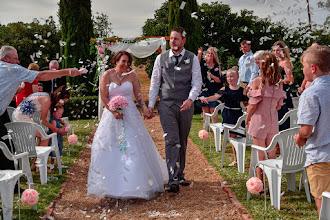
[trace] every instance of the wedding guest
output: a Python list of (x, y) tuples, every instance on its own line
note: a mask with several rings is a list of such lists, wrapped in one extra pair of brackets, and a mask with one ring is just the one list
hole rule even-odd
[[(66, 85), (66, 77), (64, 76), (62, 77), (61, 77), (53, 79), (46, 81), (41, 81), (41, 82), (43, 85), (43, 91), (45, 92), (52, 93), (58, 88), (64, 85)], [(42, 70), (48, 70), (46, 69), (53, 70), (59, 70), (60, 68), (60, 66), (57, 60), (51, 60), (49, 63), (49, 67), (47, 68), (42, 68)]]
[(255, 62), (253, 57), (253, 53), (251, 49), (251, 41), (247, 40), (243, 40), (240, 44), (241, 48), (241, 50), (243, 54), (238, 61), (239, 73), (238, 85), (239, 85), (245, 89), (247, 86), (251, 87), (253, 79), (257, 77), (258, 77), (258, 71), (259, 69)]
[[(14, 122), (18, 121), (33, 122), (32, 115), (37, 111), (41, 112), (40, 120), (42, 124), (49, 128), (53, 133), (57, 133), (64, 136), (67, 132), (64, 128), (59, 128), (55, 125), (50, 123), (47, 119), (48, 112), (50, 112), (52, 116), (54, 110), (58, 105), (62, 105), (69, 100), (70, 94), (68, 90), (67, 90), (65, 86), (62, 86), (53, 93), (49, 95), (48, 93), (44, 92), (33, 93), (21, 102), (21, 103), (14, 111), (12, 117)], [(39, 131), (37, 131), (36, 136), (39, 141), (38, 146), (48, 146), (49, 140), (43, 140)], [(64, 123), (61, 119), (57, 119), (65, 126), (66, 126), (65, 121)], [(35, 170), (35, 164), (33, 163), (31, 170)]]
[[(253, 138), (253, 144), (264, 147), (269, 145), (274, 135), (279, 132), (278, 119), (278, 111), (283, 103), (284, 93), (281, 81), (281, 76), (277, 60), (274, 54), (266, 52), (261, 57), (262, 62), (260, 62), (260, 77), (258, 77), (253, 80), (252, 87), (248, 94), (249, 98), (249, 105), (247, 111), (246, 125), (249, 126), (248, 132)], [(276, 159), (276, 154), (274, 149), (272, 152), (268, 153), (268, 159)], [(263, 152), (259, 151), (258, 153), (259, 161), (264, 160), (265, 156)], [(262, 180), (262, 170), (257, 167), (257, 177)]]
[[(16, 106), (17, 106), (27, 97), (33, 93), (39, 92), (38, 91), (38, 82), (39, 81), (35, 80), (31, 83), (27, 82), (22, 82), (21, 85), (23, 84), (24, 85), (22, 91), (16, 95)], [(34, 63), (31, 63), (28, 67), (29, 70), (32, 70), (39, 71), (39, 67), (38, 64)]]
[[(94, 136), (91, 151), (91, 161), (88, 175), (87, 196), (106, 197), (121, 199), (130, 199), (135, 198), (150, 199), (156, 196), (158, 192), (164, 192), (164, 185), (168, 178), (165, 161), (161, 157), (142, 120), (141, 115), (136, 106), (133, 99), (133, 93), (139, 106), (143, 109), (143, 113), (146, 118), (150, 117), (149, 109), (145, 104), (142, 95), (138, 76), (135, 71), (131, 71), (132, 58), (131, 54), (125, 51), (119, 51), (113, 57), (112, 63), (116, 66), (104, 72), (100, 84), (101, 99), (105, 108), (100, 122)], [(127, 107), (123, 107), (122, 110), (113, 109), (111, 103), (119, 104), (124, 102)], [(114, 102), (119, 99), (121, 102)]]
[[(76, 69), (66, 69), (55, 71), (50, 70), (46, 71), (37, 71), (29, 70), (19, 65), (18, 55), (16, 50), (14, 47), (5, 45), (1, 47), (0, 52), (0, 79), (1, 77), (0, 86), (0, 137), (1, 137), (7, 134), (7, 130), (4, 124), (10, 121), (6, 108), (10, 105), (9, 104), (15, 95), (17, 89), (22, 82), (29, 82), (31, 83), (35, 80), (48, 80), (63, 76), (69, 76), (73, 77), (83, 74)], [(0, 151), (0, 170), (10, 169), (14, 169), (14, 165), (13, 161), (9, 160), (3, 155), (2, 151)], [(8, 139), (3, 141), (9, 146)]]
[(168, 192), (178, 193), (179, 189), (179, 185), (188, 186), (191, 184), (184, 178), (184, 172), (186, 155), (187, 141), (190, 129), (194, 111), (193, 103), (196, 99), (201, 89), (202, 81), (200, 66), (197, 56), (183, 47), (186, 42), (186, 32), (182, 27), (178, 27), (171, 30), (170, 39), (170, 45), (171, 49), (157, 56), (154, 64), (151, 81), (149, 96), (149, 109), (152, 114), (158, 94), (160, 99), (158, 108), (161, 124), (165, 135), (165, 151), (169, 176), (168, 187)]
[[(290, 89), (290, 85), (294, 84), (294, 79), (292, 71), (293, 69), (293, 65), (290, 59), (290, 54), (289, 49), (286, 44), (282, 41), (278, 41), (274, 43), (272, 48), (273, 52), (278, 60), (280, 71), (282, 77), (283, 89), (286, 93), (286, 97), (283, 101), (283, 104), (281, 108), (278, 112), (278, 119), (281, 120), (284, 115), (289, 111), (289, 108), (293, 108), (292, 95)], [(290, 119), (287, 119), (283, 124), (279, 126), (279, 131), (281, 131), (290, 128)]]
[[(198, 51), (198, 55), (197, 56), (200, 62), (202, 76), (203, 82), (202, 87), (201, 96), (208, 97), (216, 94), (219, 89), (222, 88), (224, 81), (221, 75), (221, 66), (218, 57), (218, 55), (214, 47), (209, 47), (206, 52), (203, 60), (202, 58), (203, 50), (201, 46)], [(215, 101), (210, 102), (206, 103), (199, 103), (203, 111), (203, 122), (205, 119), (205, 113), (213, 113), (215, 108), (219, 104)], [(216, 123), (218, 120), (218, 113), (212, 117), (212, 123)]]
[(312, 82), (309, 88), (303, 92), (300, 98), (298, 109), (298, 123), (301, 127), (298, 134), (294, 136), (295, 141), (298, 146), (301, 147), (305, 145), (305, 151), (307, 155), (305, 165), (312, 195), (314, 196), (319, 216), (322, 202), (322, 193), (326, 191), (330, 192), (330, 131), (329, 126), (330, 110), (330, 98), (329, 94), (330, 82), (330, 78), (329, 74), (330, 70), (330, 66), (329, 62), (330, 58), (330, 49), (326, 46), (314, 46), (308, 48), (302, 55), (300, 60), (303, 65), (303, 73), (307, 81)]

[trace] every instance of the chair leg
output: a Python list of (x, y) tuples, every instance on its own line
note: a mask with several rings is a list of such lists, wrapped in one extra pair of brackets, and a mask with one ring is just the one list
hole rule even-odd
[(268, 179), (269, 185), (269, 189), (271, 201), (271, 203), (274, 207), (276, 209), (280, 210), (280, 203), (281, 185), (281, 175), (278, 170), (272, 169), (268, 169), (267, 167), (259, 166), (262, 168), (266, 175)]
[(14, 190), (17, 180), (15, 181), (2, 181), (0, 184), (1, 195), (2, 205), (2, 211), (4, 220), (10, 220), (12, 219), (13, 211), (13, 204), (14, 194)]
[(57, 164), (58, 166), (59, 174), (62, 175), (62, 169), (61, 160), (61, 156), (59, 152), (59, 150), (57, 150), (55, 151)]
[(295, 185), (296, 181), (295, 176), (296, 178), (296, 173), (289, 173), (285, 174), (287, 175), (287, 186), (290, 191), (295, 192)]
[(236, 151), (237, 164), (238, 168), (238, 172), (243, 173), (244, 173), (245, 169), (245, 151), (246, 145), (242, 143), (240, 143), (236, 146), (235, 144), (234, 147)]
[(215, 143), (216, 151), (219, 152), (221, 151), (221, 132), (219, 128), (216, 128), (215, 139)]
[[(254, 168), (256, 165), (258, 161), (258, 152), (255, 148), (251, 148), (251, 157), (250, 162), (249, 175), (249, 179), (253, 177), (254, 175)], [(248, 190), (247, 192), (247, 200), (250, 200), (251, 196), (251, 194)]]
[(305, 168), (302, 172), (302, 178), (301, 178), (304, 184), (305, 190), (306, 195), (307, 199), (308, 202), (311, 203), (311, 197), (310, 193), (309, 184), (307, 179), (307, 175), (306, 170)]
[(36, 165), (39, 167), (40, 177), (41, 184), (46, 184), (47, 182), (47, 166), (48, 154), (47, 156), (43, 155), (44, 156), (40, 156), (41, 161), (40, 161), (39, 165)]

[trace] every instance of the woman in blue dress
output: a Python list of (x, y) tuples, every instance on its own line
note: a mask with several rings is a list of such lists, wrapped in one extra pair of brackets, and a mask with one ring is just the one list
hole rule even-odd
[[(203, 49), (199, 47), (198, 54), (198, 58), (200, 62), (202, 77), (203, 81), (201, 93), (201, 96), (208, 97), (216, 94), (223, 85), (224, 81), (221, 75), (221, 65), (219, 61), (217, 53), (213, 47), (209, 47), (205, 53), (204, 59), (202, 59)], [(199, 103), (203, 111), (203, 121), (204, 119), (205, 113), (213, 113), (214, 109), (218, 105), (217, 101), (213, 101), (208, 103)], [(218, 120), (218, 115), (215, 115), (212, 119), (212, 123), (216, 123)]]

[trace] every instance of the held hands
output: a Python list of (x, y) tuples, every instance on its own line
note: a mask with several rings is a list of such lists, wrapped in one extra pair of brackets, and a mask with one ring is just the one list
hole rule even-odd
[(144, 109), (143, 107), (143, 112), (144, 120), (147, 119), (152, 119), (154, 116), (152, 111), (150, 111), (150, 108), (145, 107)]
[(153, 119), (151, 118), (155, 117), (153, 113), (153, 108), (149, 107), (148, 109), (149, 113), (149, 117), (144, 117), (144, 119)]
[(202, 103), (204, 103), (208, 104), (207, 98), (203, 96), (199, 98)]
[(190, 109), (191, 106), (193, 102), (191, 99), (187, 99), (187, 101), (186, 99), (180, 107), (180, 111), (184, 111)]

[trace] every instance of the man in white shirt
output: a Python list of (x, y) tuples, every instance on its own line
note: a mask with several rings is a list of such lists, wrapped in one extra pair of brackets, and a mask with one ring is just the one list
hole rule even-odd
[(151, 115), (159, 93), (160, 100), (158, 110), (162, 127), (164, 132), (165, 142), (165, 149), (168, 171), (169, 173), (168, 192), (179, 192), (179, 184), (187, 187), (190, 183), (185, 180), (183, 170), (184, 172), (186, 154), (187, 140), (189, 133), (194, 110), (193, 102), (199, 94), (202, 83), (202, 79), (200, 69), (200, 65), (197, 56), (191, 52), (184, 49), (184, 45), (186, 41), (186, 33), (182, 27), (172, 29), (170, 37), (170, 45), (171, 49), (161, 54), (156, 58), (151, 79), (151, 83), (149, 95), (149, 108)]

